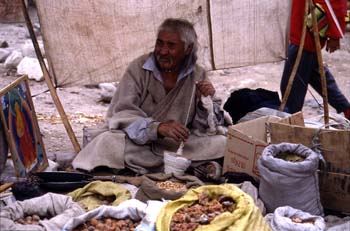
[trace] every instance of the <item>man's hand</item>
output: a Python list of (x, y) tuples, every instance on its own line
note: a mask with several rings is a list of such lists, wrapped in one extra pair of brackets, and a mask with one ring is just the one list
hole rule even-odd
[(340, 43), (339, 39), (333, 39), (329, 38), (327, 41), (326, 48), (326, 52), (327, 50), (330, 54), (331, 53), (339, 49), (340, 49)]
[(170, 120), (170, 121), (162, 123), (159, 124), (158, 129), (158, 134), (163, 135), (161, 136), (172, 138), (176, 141), (180, 142), (184, 142), (188, 139), (189, 133), (189, 129), (180, 123), (177, 122), (173, 120)]
[(206, 96), (211, 95), (209, 96), (214, 96), (215, 92), (215, 89), (213, 85), (208, 81), (199, 81), (196, 86), (197, 86), (197, 88), (202, 95)]

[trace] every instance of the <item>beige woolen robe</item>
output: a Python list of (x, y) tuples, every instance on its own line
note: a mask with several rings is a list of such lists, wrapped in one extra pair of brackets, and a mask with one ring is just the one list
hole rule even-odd
[[(152, 71), (142, 69), (149, 55), (144, 55), (135, 60), (130, 64), (118, 86), (107, 113), (106, 124), (105, 129), (100, 129), (99, 134), (92, 139), (78, 154), (73, 161), (72, 164), (75, 169), (83, 169), (89, 171), (93, 170), (96, 166), (106, 166), (111, 168), (120, 169), (127, 167), (138, 173), (144, 174), (150, 172), (162, 171), (163, 165), (163, 150), (176, 152), (180, 144), (169, 138), (160, 138), (144, 145), (139, 145), (130, 140), (122, 129), (124, 129), (137, 120), (150, 117), (159, 122), (165, 122), (170, 120), (174, 120), (184, 124), (190, 103), (192, 91), (197, 81), (205, 80), (209, 80), (204, 69), (196, 64), (193, 70), (189, 75), (177, 82), (176, 86), (167, 94), (162, 83), (156, 79)], [(226, 137), (222, 135), (204, 136), (199, 137), (191, 134), (185, 144), (183, 152), (184, 156), (194, 161), (208, 160), (223, 157), (226, 141)], [(196, 105), (201, 99), (195, 95), (190, 109), (189, 118), (187, 126), (192, 130), (197, 128), (191, 126), (196, 112)], [(156, 131), (158, 124), (154, 123), (153, 129)]]

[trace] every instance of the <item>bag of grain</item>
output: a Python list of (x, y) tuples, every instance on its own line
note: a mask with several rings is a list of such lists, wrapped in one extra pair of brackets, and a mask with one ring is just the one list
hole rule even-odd
[(268, 145), (263, 151), (261, 156), (258, 160), (258, 167), (261, 177), (259, 187), (259, 195), (265, 205), (267, 212), (273, 212), (276, 208), (284, 206), (289, 206), (309, 213), (315, 215), (323, 215), (323, 208), (320, 199), (317, 170), (318, 169), (319, 157), (317, 153), (306, 147), (300, 144), (284, 143)]

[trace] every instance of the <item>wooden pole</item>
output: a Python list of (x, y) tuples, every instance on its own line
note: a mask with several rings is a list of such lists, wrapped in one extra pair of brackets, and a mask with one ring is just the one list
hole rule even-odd
[(5, 183), (1, 185), (0, 186), (0, 193), (13, 186), (14, 182), (8, 182), (6, 183)]
[(329, 111), (328, 102), (327, 85), (325, 73), (324, 69), (322, 56), (321, 49), (319, 34), (316, 16), (314, 9), (315, 9), (315, 6), (312, 0), (309, 0), (310, 7), (311, 11), (312, 20), (313, 28), (314, 41), (315, 41), (317, 57), (322, 86), (322, 93), (324, 109), (324, 120), (326, 128), (328, 128), (329, 122)]
[(294, 80), (295, 76), (299, 66), (303, 50), (305, 40), (306, 30), (307, 20), (309, 4), (308, 5), (308, 0), (306, 0), (305, 3), (304, 15), (304, 19), (302, 33), (297, 55), (287, 86), (284, 94), (282, 100), (279, 110), (282, 111), (284, 111), (285, 106), (290, 94), (291, 90)]
[(77, 153), (81, 150), (78, 142), (67, 117), (65, 113), (64, 109), (60, 101), (55, 88), (54, 87), (51, 80), (50, 75), (46, 66), (42, 55), (36, 38), (30, 18), (24, 0), (21, 0), (21, 5), (26, 23), (32, 41), (34, 46), (35, 51), (41, 67), (45, 81), (48, 87), (56, 107), (58, 111), (63, 123), (65, 128), (72, 143), (75, 151)]

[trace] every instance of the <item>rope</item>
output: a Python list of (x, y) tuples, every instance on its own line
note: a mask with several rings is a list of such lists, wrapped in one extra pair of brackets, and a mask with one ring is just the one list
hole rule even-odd
[(311, 148), (314, 152), (318, 154), (319, 158), (322, 162), (324, 166), (324, 169), (326, 169), (326, 162), (322, 154), (320, 147), (321, 145), (319, 136), (322, 130), (322, 128), (325, 126), (321, 126), (323, 127), (318, 128), (315, 134), (312, 139), (311, 144), (312, 142), (312, 146)]
[(311, 149), (319, 155), (319, 158), (322, 162), (324, 166), (324, 170), (326, 171), (327, 170), (326, 166), (327, 168), (326, 162), (322, 154), (322, 151), (320, 139), (320, 135), (322, 132), (324, 133), (329, 131), (323, 129), (326, 128), (330, 128), (334, 127), (336, 130), (341, 129), (346, 130), (350, 130), (350, 121), (344, 118), (343, 117), (341, 121), (337, 121), (337, 120), (336, 116), (334, 119), (332, 116), (330, 118), (336, 121), (331, 121), (327, 124), (325, 124), (317, 128), (317, 130), (314, 135), (311, 141), (312, 144)]
[[(192, 90), (191, 97), (189, 107), (187, 111), (185, 122), (185, 126), (187, 125), (189, 117), (190, 112), (192, 105), (193, 100), (195, 93), (196, 85), (195, 83)], [(184, 142), (181, 142), (177, 151), (176, 150), (176, 155), (181, 155), (183, 154)]]
[(324, 166), (325, 171), (327, 166), (326, 163), (326, 162), (322, 154), (320, 138), (320, 134), (323, 132), (328, 132), (322, 129), (332, 126), (343, 126), (345, 130), (346, 129), (349, 127), (350, 123), (348, 123), (348, 119), (347, 121), (346, 119), (344, 123), (340, 123), (332, 122), (334, 123), (325, 124), (318, 128), (316, 132), (311, 141), (312, 145), (311, 149), (319, 155), (319, 158), (322, 162)]
[(187, 113), (185, 122), (185, 126), (187, 125), (189, 117), (190, 111), (192, 104), (195, 93), (196, 85), (196, 83), (193, 87), (191, 95), (190, 103)]

